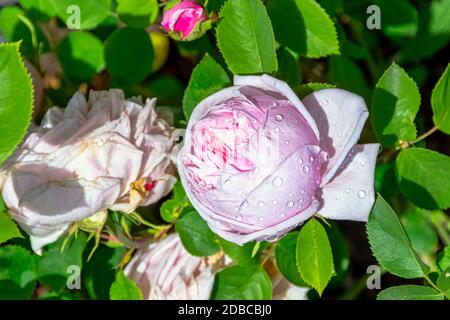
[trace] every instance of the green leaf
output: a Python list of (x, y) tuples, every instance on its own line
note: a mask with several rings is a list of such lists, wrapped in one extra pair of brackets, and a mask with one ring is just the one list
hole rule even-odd
[(330, 79), (337, 87), (345, 89), (356, 93), (364, 97), (364, 98), (368, 97), (370, 92), (368, 88), (366, 80), (364, 74), (358, 65), (354, 61), (343, 55), (338, 56), (332, 56), (330, 59)]
[[(253, 266), (259, 263), (259, 253), (252, 257), (252, 252), (254, 247), (256, 243), (255, 241), (249, 242), (241, 246), (231, 242), (225, 240), (221, 238), (219, 238), (220, 243), (226, 255), (229, 257), (239, 265), (242, 266)], [(257, 252), (260, 253), (260, 251)]]
[(140, 290), (134, 282), (126, 277), (122, 270), (117, 275), (115, 280), (110, 289), (110, 300), (143, 300), (142, 294)]
[(396, 214), (384, 199), (379, 194), (366, 226), (369, 241), (373, 254), (383, 268), (400, 277), (407, 278), (417, 278), (425, 276), (429, 269), (420, 259), (414, 250), (400, 221)]
[(0, 211), (0, 244), (1, 244), (11, 239), (16, 238), (23, 238), (22, 234), (21, 234), (19, 229), (15, 223), (6, 213), (1, 210)]
[[(87, 292), (92, 299), (97, 300), (108, 300), (110, 288), (115, 279), (115, 271), (123, 257), (126, 251), (125, 247), (110, 248), (103, 245), (97, 249), (90, 260), (86, 262), (82, 270), (83, 282)], [(90, 253), (91, 250), (86, 250), (85, 253)], [(86, 256), (85, 262), (87, 260)]]
[(35, 268), (35, 263), (34, 256), (28, 251), (21, 247), (13, 245), (8, 245), (0, 247), (0, 300), (29, 299), (34, 291), (36, 283)]
[(57, 292), (61, 291), (66, 287), (68, 278), (71, 275), (69, 267), (74, 266), (79, 267), (82, 272), (83, 262), (82, 255), (86, 245), (86, 234), (79, 232), (76, 238), (72, 236), (65, 242), (64, 236), (56, 242), (48, 246), (43, 255), (38, 258), (36, 272), (38, 280), (48, 287)]
[(89, 81), (105, 67), (104, 54), (104, 50), (102, 42), (92, 34), (84, 31), (80, 31), (76, 32), (70, 32), (67, 37), (62, 40), (58, 48), (58, 56), (65, 73), (70, 77), (78, 81)]
[(448, 299), (450, 299), (450, 267), (449, 267), (440, 274), (436, 283), (438, 287), (444, 294), (447, 298)]
[(379, 5), (381, 13), (381, 18), (382, 32), (388, 36), (394, 38), (402, 37), (413, 38), (417, 32), (419, 21), (417, 9), (406, 0), (375, 0), (372, 4)]
[(335, 88), (335, 85), (330, 84), (326, 83), (314, 83), (310, 82), (310, 83), (303, 84), (296, 88), (295, 91), (296, 93), (299, 97), (301, 99), (305, 98), (306, 96), (316, 91), (329, 88)]
[(427, 209), (445, 209), (450, 207), (450, 157), (431, 150), (420, 148), (409, 148), (401, 151), (396, 160), (396, 175), (401, 192), (414, 204), (419, 207)]
[(442, 294), (430, 287), (414, 285), (404, 285), (402, 286), (392, 287), (380, 292), (378, 296), (378, 300), (443, 300)]
[(375, 133), (379, 140), (384, 146), (391, 147), (396, 147), (403, 141), (410, 141), (416, 139), (416, 129), (414, 121), (420, 105), (420, 95), (416, 83), (406, 73), (401, 67), (393, 63), (384, 73), (377, 84), (372, 99), (371, 113), (372, 124)]
[(406, 211), (402, 218), (402, 222), (404, 226), (405, 230), (407, 234), (410, 239), (414, 249), (418, 252), (424, 254), (430, 254), (436, 251), (438, 243), (438, 237), (434, 228), (430, 223), (425, 215), (430, 214), (418, 208), (413, 207)]
[(214, 286), (211, 298), (213, 300), (270, 300), (272, 297), (272, 283), (270, 278), (261, 266), (251, 267), (234, 266), (234, 267), (224, 269), (216, 274)]
[(108, 70), (117, 81), (128, 83), (139, 82), (143, 80), (151, 72), (154, 56), (154, 50), (148, 33), (144, 29), (121, 28), (114, 31), (108, 38), (105, 43), (105, 57)]
[(30, 13), (30, 17), (31, 17), (38, 20), (48, 20), (55, 15), (55, 8), (54, 8), (52, 0), (20, 0), (20, 5), (24, 8)]
[(177, 222), (175, 226), (176, 231), (179, 235), (182, 242), (187, 251), (196, 256), (209, 256), (214, 254), (220, 250), (220, 246), (214, 233), (210, 229), (207, 224), (195, 210), (185, 212)]
[(349, 251), (349, 247), (346, 239), (336, 223), (330, 222), (331, 227), (325, 227), (330, 242), (333, 255), (333, 263), (335, 270), (335, 274), (331, 280), (331, 285), (335, 286), (341, 283), (345, 278), (348, 274), (349, 267), (350, 263)]
[(278, 42), (296, 52), (307, 57), (312, 58), (323, 57), (334, 54), (339, 54), (339, 46), (337, 38), (337, 33), (333, 22), (323, 8), (315, 0), (271, 0), (268, 4), (267, 9), (273, 24), (275, 35)]
[(292, 87), (297, 87), (301, 82), (301, 75), (299, 62), (298, 55), (286, 48), (281, 48), (278, 52), (279, 69), (277, 74), (277, 78), (282, 80), (288, 83)]
[(446, 246), (437, 256), (437, 264), (440, 270), (443, 271), (448, 268), (450, 268), (450, 246)]
[(52, 0), (53, 6), (58, 17), (69, 26), (71, 25), (67, 22), (72, 22), (73, 18), (78, 12), (75, 10), (68, 10), (78, 8), (80, 16), (80, 29), (90, 30), (94, 29), (98, 26), (107, 18), (110, 13), (111, 0), (98, 0), (94, 1), (90, 0)]
[(333, 259), (332, 250), (325, 229), (318, 220), (313, 218), (308, 221), (301, 229), (298, 235), (296, 248), (297, 266), (302, 278), (315, 289), (321, 295), (331, 278), (334, 272)]
[(441, 130), (450, 135), (450, 64), (448, 64), (446, 69), (440, 78), (433, 90), (432, 95), (431, 102), (434, 114), (433, 116), (433, 120), (436, 126)]
[(260, 0), (228, 0), (222, 8), (220, 15), (220, 19), (217, 29), (217, 42), (229, 68), (235, 74), (271, 73), (276, 71), (278, 67), (275, 50), (275, 41), (271, 23), (264, 6)]
[(186, 119), (189, 119), (190, 115), (197, 104), (210, 95), (230, 85), (230, 80), (225, 70), (208, 55), (210, 54), (205, 54), (205, 55), (199, 64), (194, 68), (188, 85), (185, 91), (183, 99), (183, 108)]
[(306, 287), (308, 286), (304, 280), (302, 279), (297, 267), (296, 252), (297, 240), (298, 236), (298, 232), (290, 232), (277, 243), (275, 249), (275, 257), (278, 268), (283, 276), (289, 281), (294, 284), (301, 287)]
[(0, 44), (0, 86), (2, 89), (2, 93), (0, 97), (0, 135), (1, 139), (0, 146), (0, 164), (8, 158), (23, 138), (30, 122), (33, 102), (33, 89), (31, 79), (21, 59), (19, 51), (19, 43), (11, 43), (9, 44)]
[(129, 26), (135, 28), (144, 28), (155, 21), (158, 15), (159, 10), (158, 1), (156, 0), (117, 0), (118, 4), (116, 10), (118, 14), (120, 19)]

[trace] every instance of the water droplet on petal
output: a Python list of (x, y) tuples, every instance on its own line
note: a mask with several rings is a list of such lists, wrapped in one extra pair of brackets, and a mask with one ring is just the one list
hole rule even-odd
[(366, 196), (366, 192), (362, 190), (361, 189), (358, 193), (358, 197), (361, 199), (364, 199)]
[(275, 132), (279, 133), (280, 132), (280, 128), (279, 127), (275, 127), (274, 130)]
[(349, 193), (350, 191), (349, 187), (348, 189), (347, 187), (345, 190), (346, 193)]
[(338, 200), (340, 199), (340, 195), (336, 195), (335, 199)]
[(361, 167), (362, 165), (364, 167), (366, 164), (363, 160), (361, 163)]
[(225, 197), (228, 198), (229, 198), (230, 195), (227, 193), (225, 193)]
[(301, 194), (304, 194), (305, 192), (305, 190), (303, 188), (301, 191)]
[(281, 218), (285, 218), (286, 215), (284, 213), (280, 215)]
[(260, 221), (264, 221), (264, 217), (259, 217), (258, 220)]
[(278, 203), (279, 202), (275, 199), (272, 201), (273, 205), (277, 205)]
[(242, 204), (242, 209), (244, 209), (248, 207), (249, 205), (248, 201), (246, 199)]
[(276, 177), (272, 180), (272, 184), (273, 186), (278, 188), (279, 187), (283, 184), (283, 179), (280, 177)]
[(286, 140), (285, 143), (287, 145), (290, 143), (289, 140)]
[(241, 189), (239, 189), (238, 192), (239, 195), (243, 195), (244, 193), (245, 192)]
[(290, 208), (292, 208), (294, 206), (294, 202), (293, 201), (289, 201), (285, 204)]
[(283, 120), (283, 116), (281, 114), (277, 114), (275, 117), (275, 119), (277, 122), (281, 122)]
[(228, 179), (224, 181), (224, 185), (228, 185), (231, 181)]
[(300, 157), (297, 161), (298, 164), (302, 164), (303, 163), (303, 159), (301, 158)]
[(263, 201), (258, 201), (257, 204), (258, 207), (261, 208), (265, 206), (265, 202)]
[(278, 236), (276, 235), (272, 235), (274, 236), (269, 236), (264, 239), (269, 242), (273, 242), (278, 240)]
[(306, 166), (303, 167), (303, 171), (304, 173), (308, 173), (310, 171), (310, 167), (306, 165)]

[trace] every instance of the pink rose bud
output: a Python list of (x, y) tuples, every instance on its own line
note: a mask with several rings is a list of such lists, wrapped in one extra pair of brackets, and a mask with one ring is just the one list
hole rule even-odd
[(227, 240), (240, 244), (255, 240), (273, 241), (317, 213), (327, 218), (366, 221), (374, 202), (373, 180), (375, 163), (379, 148), (378, 144), (356, 145), (368, 115), (364, 99), (354, 94), (340, 89), (327, 89), (314, 92), (301, 101), (287, 84), (264, 74), (263, 76), (236, 76), (233, 87), (225, 89), (205, 99), (196, 106), (189, 120), (183, 147), (178, 156), (178, 167), (181, 180), (193, 205), (215, 233)]
[(128, 277), (137, 283), (143, 294), (144, 299), (149, 300), (205, 300), (209, 299), (213, 288), (216, 271), (223, 265), (224, 256), (217, 257), (203, 258), (193, 256), (188, 253), (183, 246), (178, 236), (175, 232), (163, 240), (149, 245), (146, 249), (139, 249), (124, 271)]
[(177, 40), (186, 41), (192, 41), (202, 36), (210, 27), (207, 21), (204, 8), (200, 5), (196, 4), (194, 0), (172, 0), (165, 7), (161, 24), (163, 28), (168, 32), (170, 36)]
[(171, 154), (174, 143), (171, 137), (173, 129), (157, 115), (154, 109), (156, 99), (148, 100), (143, 107), (137, 100), (133, 101), (125, 100), (122, 90), (111, 90), (98, 92), (91, 91), (88, 102), (81, 93), (76, 93), (65, 109), (54, 107), (47, 112), (40, 127), (34, 126), (22, 145), (0, 170), (0, 190), (10, 214), (30, 236), (32, 247), (36, 252), (45, 245), (53, 242), (68, 229), (70, 224), (93, 216), (97, 213), (107, 209), (131, 212), (138, 206), (145, 206), (156, 202), (164, 196), (168, 194), (176, 181), (174, 174), (175, 169), (171, 159)]

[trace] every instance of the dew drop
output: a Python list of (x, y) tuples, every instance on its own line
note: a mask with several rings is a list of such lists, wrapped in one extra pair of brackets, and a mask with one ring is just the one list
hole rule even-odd
[(248, 207), (249, 205), (248, 201), (246, 199), (242, 204), (242, 209), (244, 209)]
[(301, 158), (300, 157), (297, 161), (298, 164), (302, 164), (303, 163), (303, 159)]
[(340, 199), (340, 195), (336, 195), (335, 199), (338, 200)]
[(228, 198), (229, 198), (230, 195), (227, 193), (225, 193), (225, 197)]
[(289, 140), (286, 140), (285, 143), (287, 145), (290, 143)]
[(276, 177), (272, 180), (272, 184), (273, 186), (278, 188), (279, 187), (283, 184), (283, 179), (280, 177)]
[(275, 127), (274, 130), (275, 132), (279, 133), (280, 132), (280, 128), (279, 127)]
[(304, 194), (305, 192), (305, 190), (303, 188), (301, 191), (301, 194)]
[(264, 217), (259, 217), (258, 220), (260, 221), (264, 221)]
[(362, 168), (363, 167), (367, 164), (363, 161), (361, 163)]
[(279, 114), (275, 116), (275, 120), (278, 122), (281, 122), (283, 120), (283, 116), (280, 114)]
[(277, 205), (278, 203), (279, 202), (275, 199), (272, 201), (273, 205)]
[(303, 171), (304, 173), (308, 173), (310, 171), (310, 167), (306, 165), (306, 166), (303, 167)]
[(358, 193), (358, 197), (361, 199), (364, 199), (366, 196), (366, 192), (362, 190), (361, 189)]
[(294, 206), (294, 202), (293, 201), (289, 201), (286, 203), (289, 208), (292, 208)]
[(284, 213), (280, 215), (281, 218), (285, 218), (286, 215)]
[(224, 185), (229, 185), (231, 181), (228, 179), (224, 181)]
[(314, 160), (314, 158), (312, 156), (309, 158), (310, 162), (313, 162)]
[(245, 192), (241, 189), (239, 189), (238, 192), (239, 195), (243, 195), (244, 193)]
[(265, 206), (265, 202), (263, 201), (258, 201), (257, 204), (258, 207), (261, 208)]
[(350, 191), (349, 187), (348, 189), (347, 187), (345, 190), (346, 193), (349, 193)]

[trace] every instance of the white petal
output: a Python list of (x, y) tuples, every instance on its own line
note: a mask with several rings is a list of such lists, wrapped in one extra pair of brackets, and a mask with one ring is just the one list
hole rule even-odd
[(65, 233), (69, 226), (69, 224), (67, 224), (57, 228), (52, 232), (44, 236), (38, 236), (30, 235), (30, 243), (33, 250), (33, 251), (39, 255), (41, 255), (42, 248), (48, 244), (55, 242), (61, 235)]
[(321, 207), (318, 213), (327, 218), (341, 220), (368, 221), (367, 220), (375, 200), (374, 191), (374, 172), (376, 163), (376, 159), (379, 151), (379, 144), (367, 144), (356, 146), (339, 169), (334, 178), (322, 188), (322, 200)]
[(357, 95), (347, 91), (339, 89), (325, 89), (312, 93), (303, 99), (304, 104), (315, 120), (320, 132), (320, 147), (328, 153), (330, 158), (323, 181), (324, 184), (331, 180), (341, 165), (350, 150), (357, 142), (369, 114), (363, 98)]

